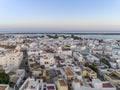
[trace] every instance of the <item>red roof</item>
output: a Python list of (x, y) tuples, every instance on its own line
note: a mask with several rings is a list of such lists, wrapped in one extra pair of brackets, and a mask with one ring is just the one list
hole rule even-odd
[(47, 86), (47, 89), (50, 90), (55, 90), (54, 86)]
[(61, 63), (64, 63), (62, 60)]
[(114, 87), (109, 83), (103, 83), (103, 88), (109, 88)]

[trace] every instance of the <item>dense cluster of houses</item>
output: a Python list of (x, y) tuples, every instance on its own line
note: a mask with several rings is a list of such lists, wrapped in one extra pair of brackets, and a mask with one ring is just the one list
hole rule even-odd
[[(0, 84), (0, 88), (5, 88), (0, 90), (115, 90), (120, 89), (120, 42), (116, 40), (108, 39), (103, 40), (84, 38), (74, 39), (76, 38), (66, 37), (66, 38), (59, 34), (57, 38), (51, 38), (47, 35), (41, 36), (29, 36), (29, 37), (22, 35), (17, 35), (14, 37), (10, 37), (4, 40), (0, 40), (0, 69), (2, 70), (10, 76), (10, 82), (12, 82), (12, 88), (11, 85)], [(24, 61), (24, 58), (28, 61), (24, 63), (27, 66), (28, 70), (19, 68)], [(25, 50), (27, 53), (27, 59), (23, 52)], [(23, 79), (26, 78), (25, 80)]]

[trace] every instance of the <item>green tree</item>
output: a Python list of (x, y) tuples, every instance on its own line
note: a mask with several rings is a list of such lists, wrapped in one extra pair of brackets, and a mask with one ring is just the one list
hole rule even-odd
[(68, 37), (64, 35), (62, 37), (65, 39)]
[(95, 66), (88, 64), (90, 63), (85, 63), (85, 67), (89, 67), (90, 68), (94, 71), (97, 72), (97, 68)]
[(57, 33), (54, 37), (54, 38), (58, 38), (58, 37)]
[(79, 37), (74, 35), (75, 34), (71, 34), (71, 38), (76, 39), (74, 40), (81, 39)]
[(104, 58), (101, 58), (100, 61), (101, 62), (109, 66), (110, 67), (111, 67), (109, 61)]
[(0, 74), (0, 84), (8, 84), (10, 79), (8, 74), (7, 74), (3, 72), (1, 73)]

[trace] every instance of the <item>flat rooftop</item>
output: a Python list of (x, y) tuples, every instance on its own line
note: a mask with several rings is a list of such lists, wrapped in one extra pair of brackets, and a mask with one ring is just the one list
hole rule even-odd
[(0, 84), (0, 90), (6, 90), (6, 88), (10, 87), (8, 85)]
[(37, 90), (37, 89), (40, 84), (39, 80), (31, 79), (27, 79), (24, 83), (19, 90), (26, 90), (24, 89), (29, 90)]
[(120, 73), (119, 73), (115, 71), (111, 73), (108, 75), (111, 79), (118, 80), (120, 80), (120, 75), (119, 77), (120, 74)]
[(83, 86), (83, 82), (81, 80), (77, 80), (77, 79), (73, 81), (76, 83), (80, 83), (80, 86)]
[(89, 73), (94, 74), (96, 74), (94, 71), (89, 68), (84, 69)]
[(64, 72), (68, 75), (66, 76), (73, 76), (74, 74), (69, 67), (67, 67), (63, 69), (66, 71)]
[(108, 75), (111, 79), (118, 80), (120, 79), (117, 75), (113, 74), (109, 74), (111, 75)]
[(61, 79), (57, 81), (59, 82), (61, 86), (67, 86), (64, 80)]
[[(108, 83), (102, 83), (102, 88), (114, 88), (114, 86), (110, 83), (106, 82)], [(96, 88), (92, 85), (92, 83), (87, 84), (92, 88)]]
[(7, 87), (8, 86), (0, 86), (0, 90), (5, 90)]

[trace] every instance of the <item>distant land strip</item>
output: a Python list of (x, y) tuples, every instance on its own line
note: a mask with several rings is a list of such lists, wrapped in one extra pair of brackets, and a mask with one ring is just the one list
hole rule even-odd
[(108, 33), (110, 32), (106, 33), (108, 32), (102, 33), (49, 33), (45, 32), (47, 33), (0, 33), (1, 34), (69, 34), (82, 35), (120, 35), (120, 31), (119, 33)]

